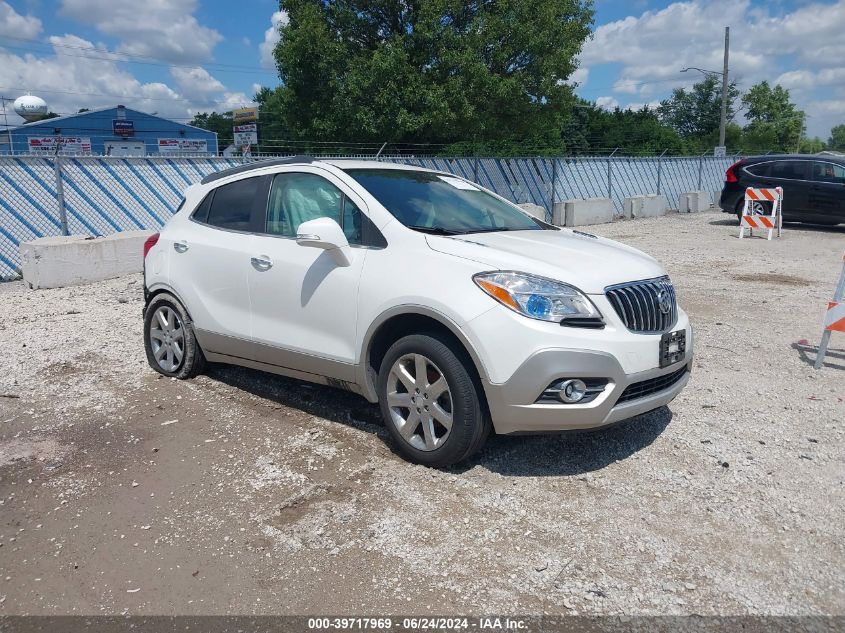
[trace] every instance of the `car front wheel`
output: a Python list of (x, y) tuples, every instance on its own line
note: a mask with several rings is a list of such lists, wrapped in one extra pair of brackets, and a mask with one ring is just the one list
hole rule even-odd
[(410, 461), (424, 465), (440, 467), (450, 465), (466, 459), (481, 447), (489, 434), (490, 423), (485, 414), (479, 396), (480, 387), (467, 367), (468, 360), (462, 360), (451, 348), (448, 340), (433, 334), (416, 334), (401, 338), (390, 347), (381, 364), (378, 380), (378, 391), (381, 410), (389, 432), (400, 454)]

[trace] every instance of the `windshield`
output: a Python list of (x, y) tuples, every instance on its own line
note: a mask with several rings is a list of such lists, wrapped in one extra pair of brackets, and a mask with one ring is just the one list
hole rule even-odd
[(424, 232), (447, 235), (497, 231), (542, 230), (543, 226), (511, 205), (493, 196), (470, 183), (459, 178), (428, 172), (393, 169), (348, 169), (348, 173), (370, 193), (404, 225)]

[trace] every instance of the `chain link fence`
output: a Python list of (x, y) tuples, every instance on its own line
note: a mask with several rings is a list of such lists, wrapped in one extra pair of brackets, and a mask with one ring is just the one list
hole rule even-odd
[[(240, 159), (214, 157), (152, 158), (0, 156), (0, 280), (16, 278), (20, 264), (19, 244), (36, 238), (63, 234), (101, 236), (125, 230), (160, 228), (171, 216), (179, 204), (184, 189), (211, 173), (240, 164)], [(715, 195), (721, 188), (725, 172), (733, 158), (697, 157), (666, 157), (524, 158), (502, 159), (498, 158), (382, 157), (381, 160), (442, 170), (474, 181), (516, 203), (532, 203), (544, 207), (550, 220), (554, 203), (573, 198), (610, 197), (620, 215), (625, 197), (655, 193), (664, 195), (671, 207), (677, 207), (680, 193), (704, 189)]]

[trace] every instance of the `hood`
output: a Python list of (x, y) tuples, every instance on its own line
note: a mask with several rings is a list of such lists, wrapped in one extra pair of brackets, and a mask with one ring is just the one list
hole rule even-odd
[(603, 294), (606, 286), (632, 281), (658, 277), (666, 274), (661, 265), (652, 257), (638, 250), (615, 241), (567, 229), (547, 230), (480, 233), (461, 236), (425, 236), (430, 248), (439, 252), (475, 261), (492, 270), (510, 270), (538, 275), (570, 284), (589, 294)]

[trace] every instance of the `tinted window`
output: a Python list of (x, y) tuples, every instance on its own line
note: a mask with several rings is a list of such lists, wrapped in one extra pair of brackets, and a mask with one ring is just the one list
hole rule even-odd
[(812, 180), (822, 182), (827, 182), (841, 184), (845, 184), (845, 167), (834, 163), (817, 161), (813, 162), (812, 173)]
[(526, 214), (468, 182), (456, 177), (427, 172), (392, 169), (351, 169), (347, 172), (377, 199), (398, 220), (408, 227), (423, 231), (452, 234), (460, 234), (495, 231), (540, 230), (541, 226)]
[(766, 162), (748, 166), (746, 170), (753, 175), (763, 177), (769, 176), (770, 172), (771, 162)]
[(291, 237), (296, 235), (301, 224), (310, 220), (326, 217), (333, 219), (341, 226), (350, 244), (360, 244), (362, 240), (362, 213), (338, 188), (322, 177), (306, 173), (278, 174), (274, 179), (270, 194), (266, 225), (266, 233)]
[(245, 231), (249, 230), (251, 210), (260, 184), (260, 178), (246, 178), (216, 188), (212, 199), (206, 222), (210, 225), (224, 229)]
[(197, 208), (193, 213), (191, 218), (199, 222), (205, 223), (207, 220), (212, 198), (214, 192), (212, 191), (205, 197)]
[(770, 176), (775, 178), (790, 179), (806, 179), (805, 167), (806, 161), (776, 161), (771, 164)]

